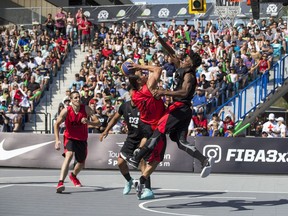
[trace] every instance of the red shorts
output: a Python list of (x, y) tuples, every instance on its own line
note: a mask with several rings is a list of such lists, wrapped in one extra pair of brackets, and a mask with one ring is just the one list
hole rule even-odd
[(161, 138), (146, 161), (149, 163), (153, 162), (154, 161), (160, 162), (163, 161), (165, 152), (166, 150), (166, 146), (167, 142), (166, 139), (166, 135), (164, 134)]

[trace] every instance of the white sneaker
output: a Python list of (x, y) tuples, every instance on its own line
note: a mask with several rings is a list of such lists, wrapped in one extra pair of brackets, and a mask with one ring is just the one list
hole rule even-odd
[(203, 178), (204, 178), (210, 175), (212, 168), (212, 167), (214, 163), (214, 158), (210, 157), (212, 158), (209, 158), (208, 162), (203, 168), (200, 174), (200, 177)]
[(139, 179), (135, 179), (134, 181), (133, 179), (133, 184), (136, 191), (137, 197), (140, 198), (142, 193), (142, 189), (145, 187), (144, 184), (140, 184), (140, 180)]

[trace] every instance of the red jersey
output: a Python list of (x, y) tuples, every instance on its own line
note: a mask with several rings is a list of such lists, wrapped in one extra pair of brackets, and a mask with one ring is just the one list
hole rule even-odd
[(161, 99), (158, 100), (154, 98), (152, 94), (149, 90), (146, 84), (141, 88), (143, 89), (136, 91), (135, 89), (133, 92), (132, 99), (135, 105), (136, 105), (140, 112), (140, 119), (145, 123), (151, 125), (152, 130), (156, 129), (157, 125), (158, 122), (163, 115), (165, 110), (165, 108), (163, 100)]
[(72, 139), (82, 141), (87, 141), (88, 137), (88, 128), (87, 124), (80, 123), (82, 118), (87, 118), (87, 114), (85, 110), (85, 105), (81, 104), (83, 105), (80, 105), (80, 109), (77, 115), (74, 111), (72, 107), (73, 106), (68, 106), (67, 109), (67, 114), (65, 122), (66, 129), (64, 134), (65, 138), (70, 139)]

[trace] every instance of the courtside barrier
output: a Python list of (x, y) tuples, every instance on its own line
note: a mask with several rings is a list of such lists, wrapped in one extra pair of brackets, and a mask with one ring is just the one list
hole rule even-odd
[[(212, 137), (189, 137), (189, 142), (194, 142), (197, 148), (207, 156), (214, 157), (215, 161), (213, 168), (213, 173), (226, 173), (281, 174), (288, 173), (288, 166), (287, 139), (279, 138), (245, 138), (241, 137), (237, 138)], [(0, 133), (0, 166), (5, 167), (49, 168), (54, 168), (59, 169), (63, 161), (62, 152), (63, 148), (59, 151), (54, 150), (54, 135), (46, 134), (17, 133), (13, 134), (9, 133)], [(99, 142), (99, 134), (89, 134), (88, 145), (89, 143), (87, 160), (85, 167), (91, 169), (107, 169), (114, 170), (118, 169), (117, 164), (117, 160), (118, 154), (124, 142), (126, 135), (109, 135), (103, 142)], [(178, 148), (176, 143), (172, 142), (167, 136), (167, 148), (164, 160), (156, 170), (176, 172), (195, 172), (199, 173), (201, 169), (200, 163)]]

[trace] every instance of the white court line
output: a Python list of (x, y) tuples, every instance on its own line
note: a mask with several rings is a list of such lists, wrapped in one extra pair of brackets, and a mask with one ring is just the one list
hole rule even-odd
[(0, 189), (8, 187), (15, 186), (13, 184), (9, 184), (9, 185), (0, 186)]
[(158, 189), (156, 190), (163, 191), (175, 191), (192, 192), (198, 192), (198, 193), (202, 192), (211, 193), (211, 192), (216, 193), (224, 193), (222, 192), (229, 193), (250, 193), (263, 194), (267, 193), (268, 194), (288, 194), (288, 192), (284, 192), (270, 191), (246, 191), (240, 190), (242, 191), (232, 190), (189, 190), (173, 189)]
[(144, 202), (139, 204), (139, 207), (143, 210), (149, 211), (155, 213), (170, 215), (185, 216), (204, 216), (202, 215), (196, 215), (186, 214), (176, 213), (161, 211), (153, 210), (145, 207), (144, 205), (148, 204), (149, 203), (157, 202), (162, 201), (178, 200), (185, 199), (245, 199), (243, 200), (252, 199), (257, 199), (254, 197), (183, 197), (181, 198), (173, 198), (157, 199)]

